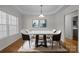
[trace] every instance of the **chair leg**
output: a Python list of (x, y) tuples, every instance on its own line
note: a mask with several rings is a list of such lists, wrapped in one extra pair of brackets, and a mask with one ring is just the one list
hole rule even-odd
[(25, 41), (25, 40), (22, 40), (22, 49)]
[(31, 45), (29, 40), (29, 48), (31, 48)]
[(53, 47), (53, 40), (52, 42), (52, 49)]
[(61, 48), (61, 42), (59, 40), (59, 48)]
[(59, 41), (56, 41), (57, 45), (56, 47), (58, 48), (59, 46)]

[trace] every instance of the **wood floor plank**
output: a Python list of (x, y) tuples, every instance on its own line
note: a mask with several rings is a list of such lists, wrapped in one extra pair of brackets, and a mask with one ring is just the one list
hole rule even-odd
[(2, 50), (1, 52), (17, 52), (18, 49), (22, 46), (24, 41), (20, 38), (21, 39), (19, 39), (7, 47)]

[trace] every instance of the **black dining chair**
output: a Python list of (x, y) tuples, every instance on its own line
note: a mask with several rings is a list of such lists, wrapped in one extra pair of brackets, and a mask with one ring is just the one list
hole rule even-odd
[[(47, 36), (46, 34), (47, 43), (50, 43), (51, 45), (51, 35), (49, 33)], [(54, 29), (50, 32), (56, 33), (56, 31), (58, 30)]]
[(31, 47), (30, 44), (30, 38), (29, 34), (25, 34), (21, 33), (22, 35), (23, 42), (24, 41), (28, 41), (29, 43), (29, 47)]
[(60, 48), (61, 46), (61, 31), (60, 33), (54, 34), (52, 37), (52, 49), (53, 47), (53, 43), (55, 40), (58, 44)]

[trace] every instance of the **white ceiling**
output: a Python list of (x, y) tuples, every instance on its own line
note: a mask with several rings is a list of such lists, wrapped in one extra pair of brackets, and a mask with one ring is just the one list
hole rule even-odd
[[(18, 12), (20, 12), (24, 15), (40, 15), (40, 11), (41, 9), (40, 5), (15, 5), (14, 7), (20, 11)], [(44, 16), (45, 15), (49, 15), (53, 14), (57, 12), (62, 8), (65, 6), (63, 5), (43, 5), (42, 9), (43, 11)]]

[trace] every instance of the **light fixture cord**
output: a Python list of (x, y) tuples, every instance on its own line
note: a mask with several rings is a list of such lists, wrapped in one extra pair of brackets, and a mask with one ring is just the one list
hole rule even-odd
[(41, 15), (42, 13), (42, 6), (44, 5), (40, 5), (41, 7)]

